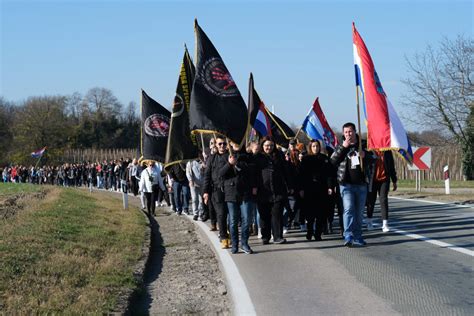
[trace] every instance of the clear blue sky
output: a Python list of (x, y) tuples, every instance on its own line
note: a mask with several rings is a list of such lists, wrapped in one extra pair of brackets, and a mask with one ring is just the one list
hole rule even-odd
[[(171, 107), (176, 85), (185, 42), (194, 56), (193, 20), (195, 16), (220, 53), (243, 96), (247, 101), (249, 72), (253, 72), (256, 88), (264, 102), (288, 123), (300, 124), (317, 95), (330, 125), (339, 128), (345, 121), (356, 121), (356, 114), (351, 25), (354, 21), (371, 54), (385, 90), (399, 115), (407, 111), (400, 105), (405, 88), (401, 81), (408, 76), (405, 58), (425, 50), (427, 44), (437, 45), (444, 36), (454, 39), (458, 34), (473, 36), (473, 6), (471, 1), (383, 1), (131, 1), (43, 1), (1, 0), (1, 66), (0, 95), (10, 101), (21, 101), (31, 96), (80, 93), (84, 95), (92, 87), (104, 87), (110, 89), (124, 105), (131, 101), (139, 102), (140, 88), (166, 107)], [(408, 130), (417, 128), (406, 123)]]

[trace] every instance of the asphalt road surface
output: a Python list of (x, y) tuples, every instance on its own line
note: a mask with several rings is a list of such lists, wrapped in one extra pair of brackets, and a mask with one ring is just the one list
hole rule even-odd
[[(383, 234), (380, 228), (370, 232), (364, 231), (364, 237), (368, 243), (367, 247), (347, 248), (342, 246), (343, 242), (337, 234), (324, 236), (322, 242), (306, 241), (304, 233), (292, 229), (286, 236), (288, 243), (283, 245), (262, 245), (259, 239), (251, 236), (250, 245), (256, 251), (254, 255), (237, 254), (232, 257), (244, 281), (257, 314), (262, 315), (426, 315), (474, 315), (474, 281), (473, 277), (474, 257), (474, 208), (399, 199), (390, 199), (390, 221), (393, 231)], [(380, 219), (380, 213), (377, 208), (373, 219)]]

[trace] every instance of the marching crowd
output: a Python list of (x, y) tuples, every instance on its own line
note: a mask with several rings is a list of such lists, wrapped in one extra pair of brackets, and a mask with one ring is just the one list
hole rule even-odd
[(392, 152), (367, 151), (359, 148), (359, 140), (354, 123), (346, 123), (343, 127), (343, 141), (333, 150), (318, 140), (311, 140), (307, 145), (291, 140), (286, 151), (280, 150), (269, 135), (258, 142), (251, 142), (244, 149), (220, 136), (211, 139), (208, 146), (197, 160), (172, 164), (165, 170), (161, 164), (150, 160), (141, 161), (124, 159), (99, 162), (36, 167), (14, 166), (6, 167), (1, 171), (3, 182), (14, 182), (71, 186), (91, 186), (103, 189), (128, 192), (140, 196), (142, 208), (147, 210), (149, 215), (154, 216), (156, 206), (168, 205), (177, 215), (186, 214), (193, 215), (194, 220), (210, 221), (210, 229), (218, 232), (222, 249), (230, 249), (233, 254), (238, 253), (239, 249), (248, 254), (253, 252), (248, 243), (249, 235), (258, 235), (263, 244), (281, 244), (286, 242), (285, 235), (290, 228), (298, 228), (306, 233), (306, 240), (322, 241), (322, 234), (332, 234), (335, 209), (339, 217), (340, 231), (346, 247), (366, 245), (362, 233), (364, 210), (367, 209), (367, 229), (374, 229), (372, 219), (377, 195), (379, 196), (382, 219), (382, 232), (388, 232), (388, 194), (391, 182), (395, 191), (397, 181)]

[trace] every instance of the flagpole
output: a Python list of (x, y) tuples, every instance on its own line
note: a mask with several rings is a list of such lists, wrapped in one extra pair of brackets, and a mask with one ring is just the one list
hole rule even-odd
[(298, 138), (298, 136), (302, 129), (303, 125), (302, 124), (295, 135), (294, 139), (295, 138), (296, 141)]
[(140, 123), (141, 121), (140, 128), (140, 156), (143, 157), (143, 120), (143, 111), (142, 106), (143, 102), (142, 97), (143, 99), (143, 89), (141, 89), (140, 98)]
[[(300, 127), (295, 136), (295, 138), (296, 140), (303, 127), (304, 123), (300, 126)], [(313, 106), (311, 106), (305, 118), (305, 122), (306, 120), (306, 119), (309, 115), (313, 109)]]
[(196, 29), (198, 24), (197, 19), (196, 17), (194, 21), (195, 43), (195, 48), (194, 57), (194, 61), (197, 62), (197, 34)]
[(35, 169), (37, 169), (39, 163), (42, 157), (42, 155), (41, 155), (38, 160), (35, 166)]
[(205, 149), (205, 145), (204, 140), (203, 133), (199, 133), (200, 135), (202, 146), (202, 151), (204, 154)]
[[(360, 114), (359, 95), (359, 87), (360, 86), (356, 85), (356, 94), (357, 112), (358, 123), (359, 137), (359, 147), (358, 149), (360, 154), (362, 151), (362, 134), (360, 120)], [(363, 172), (363, 159), (361, 156), (361, 169)]]

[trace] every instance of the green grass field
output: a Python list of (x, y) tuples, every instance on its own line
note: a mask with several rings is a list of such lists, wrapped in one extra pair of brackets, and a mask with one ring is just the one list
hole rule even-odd
[(114, 310), (119, 294), (125, 289), (134, 289), (137, 285), (133, 275), (134, 268), (141, 255), (141, 250), (145, 234), (146, 220), (137, 209), (122, 210), (121, 200), (99, 193), (90, 194), (86, 191), (53, 187), (45, 187), (16, 184), (6, 185), (0, 183), (0, 198), (21, 193), (47, 189), (47, 194), (42, 201), (36, 199), (26, 200), (24, 207), (18, 210), (16, 215), (0, 222), (0, 311), (10, 314), (64, 313), (69, 314), (104, 314)]
[(42, 188), (41, 186), (29, 184), (25, 184), (5, 183), (0, 183), (0, 196), (7, 196), (12, 194), (21, 193), (26, 193), (37, 192), (41, 190)]
[[(443, 180), (436, 181), (430, 180), (422, 180), (421, 182), (421, 186), (425, 188), (444, 188), (445, 184)], [(474, 181), (450, 181), (450, 187), (453, 188), (474, 188)], [(415, 180), (399, 180), (398, 182), (398, 186), (402, 188), (415, 188)]]

